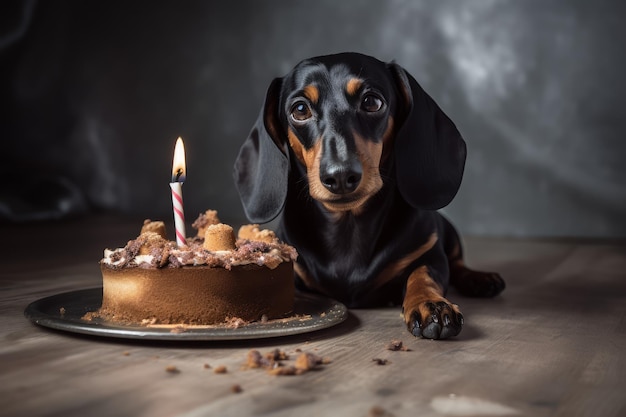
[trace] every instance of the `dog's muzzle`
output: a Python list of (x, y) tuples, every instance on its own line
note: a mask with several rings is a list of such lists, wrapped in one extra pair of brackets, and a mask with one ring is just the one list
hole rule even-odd
[(321, 162), (320, 167), (320, 182), (332, 193), (342, 195), (348, 194), (356, 190), (361, 181), (362, 175), (362, 168), (360, 163), (355, 157), (345, 162), (331, 161), (324, 161), (325, 157)]
[(356, 155), (356, 150), (353, 143), (338, 135), (332, 135), (323, 139), (322, 155), (320, 161), (319, 173), (321, 182), (325, 188), (333, 194), (342, 195), (348, 194), (356, 190), (360, 183), (362, 178), (363, 172), (361, 163)]

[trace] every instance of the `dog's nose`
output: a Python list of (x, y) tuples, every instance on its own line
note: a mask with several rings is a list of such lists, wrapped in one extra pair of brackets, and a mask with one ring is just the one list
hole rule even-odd
[(347, 194), (355, 190), (358, 186), (362, 177), (362, 170), (360, 165), (358, 162), (354, 162), (347, 166), (331, 164), (321, 169), (320, 178), (323, 185), (331, 192), (335, 194)]

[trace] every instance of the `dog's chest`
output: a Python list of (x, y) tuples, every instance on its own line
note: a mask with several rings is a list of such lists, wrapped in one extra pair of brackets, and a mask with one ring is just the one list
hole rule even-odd
[(376, 250), (379, 245), (376, 239), (378, 235), (365, 225), (345, 222), (345, 224), (336, 224), (314, 237), (312, 236), (303, 244), (306, 248), (302, 253), (307, 268), (317, 281), (324, 286), (353, 290), (355, 286), (365, 285), (377, 275), (380, 265), (384, 265), (387, 254)]

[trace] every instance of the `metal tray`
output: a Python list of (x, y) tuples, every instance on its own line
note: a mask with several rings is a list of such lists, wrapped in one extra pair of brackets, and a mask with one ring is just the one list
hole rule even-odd
[(283, 319), (270, 320), (264, 323), (254, 322), (234, 328), (225, 325), (199, 326), (188, 325), (180, 326), (136, 326), (104, 321), (99, 319), (86, 320), (82, 318), (86, 313), (99, 310), (102, 299), (102, 288), (92, 288), (62, 293), (37, 300), (28, 305), (24, 312), (26, 318), (38, 325), (54, 329), (83, 334), (115, 338), (153, 340), (182, 341), (213, 341), (259, 339), (286, 336), (311, 332), (331, 327), (344, 321), (347, 317), (347, 309), (343, 304), (328, 298), (297, 292), (295, 300), (294, 316)]

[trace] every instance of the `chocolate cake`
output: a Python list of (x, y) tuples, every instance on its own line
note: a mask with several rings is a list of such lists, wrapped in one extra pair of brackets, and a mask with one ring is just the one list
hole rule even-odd
[(187, 239), (187, 245), (182, 247), (167, 239), (164, 223), (146, 220), (138, 237), (128, 242), (125, 247), (112, 250), (107, 249), (100, 263), (103, 280), (103, 305), (95, 315), (108, 321), (137, 324), (177, 324), (208, 325), (224, 323), (235, 318), (246, 321), (287, 317), (293, 310), (294, 299), (293, 262), (297, 256), (295, 249), (279, 241), (272, 231), (259, 229), (258, 225), (246, 225), (241, 228), (236, 239), (232, 227), (220, 222), (215, 211), (209, 210), (199, 216), (192, 226), (198, 230), (198, 236)]

